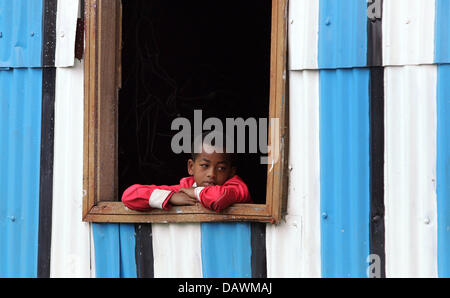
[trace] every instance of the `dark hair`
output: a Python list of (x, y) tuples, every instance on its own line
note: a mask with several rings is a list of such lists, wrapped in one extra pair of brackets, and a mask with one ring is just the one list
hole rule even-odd
[[(212, 133), (214, 131), (207, 131), (200, 134), (202, 135), (197, 135), (193, 137), (191, 145), (191, 157), (194, 162), (196, 158), (199, 153), (200, 152), (195, 152), (196, 150), (195, 151), (196, 139), (197, 141), (200, 136), (201, 138), (201, 143), (203, 146), (205, 138), (205, 137)], [(225, 153), (227, 157), (227, 159), (230, 163), (232, 167), (236, 165), (235, 153), (233, 152), (227, 152), (226, 149), (226, 142), (227, 136), (221, 133), (222, 137), (222, 145), (223, 153)], [(216, 146), (215, 141), (216, 140), (214, 137), (214, 142), (211, 143), (212, 146)]]

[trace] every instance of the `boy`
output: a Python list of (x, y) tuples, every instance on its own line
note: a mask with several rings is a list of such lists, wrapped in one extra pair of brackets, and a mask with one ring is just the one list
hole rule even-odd
[(252, 201), (247, 186), (236, 174), (236, 168), (233, 163), (231, 154), (223, 153), (212, 145), (206, 143), (201, 141), (202, 149), (200, 153), (193, 153), (192, 158), (188, 160), (188, 173), (192, 176), (181, 179), (180, 184), (171, 186), (141, 185), (136, 184), (130, 187), (123, 193), (122, 202), (130, 209), (141, 211), (148, 211), (155, 208), (169, 210), (172, 205), (195, 205), (198, 201), (206, 208), (219, 212), (231, 205), (235, 203), (251, 203)]

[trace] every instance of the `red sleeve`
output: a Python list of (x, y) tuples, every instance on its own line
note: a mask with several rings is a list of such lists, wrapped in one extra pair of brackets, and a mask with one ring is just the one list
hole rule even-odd
[(247, 187), (245, 183), (238, 176), (234, 176), (234, 177), (228, 180), (224, 185), (218, 186), (209, 186), (202, 189), (199, 195), (202, 205), (207, 208), (215, 211), (219, 212), (223, 210), (231, 205), (235, 203), (252, 203), (251, 197)]
[[(137, 184), (132, 186), (125, 190), (122, 196), (122, 201), (126, 207), (133, 210), (142, 211), (148, 211), (159, 207), (155, 207), (155, 204), (161, 206), (162, 209), (167, 210), (172, 206), (168, 203), (171, 196), (182, 187), (179, 185), (170, 186), (142, 185)], [(152, 197), (153, 203), (151, 200)]]

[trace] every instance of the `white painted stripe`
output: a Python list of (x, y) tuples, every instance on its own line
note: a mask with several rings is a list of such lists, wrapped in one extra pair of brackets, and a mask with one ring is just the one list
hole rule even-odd
[(385, 71), (385, 187), (385, 221), (386, 277), (437, 277), (437, 222), (436, 183), (436, 92), (437, 67), (432, 65), (422, 66), (388, 67)]
[(154, 277), (169, 278), (202, 278), (201, 247), (201, 233), (200, 224), (152, 224), (152, 238), (154, 262)]
[(90, 236), (89, 234), (90, 244), (90, 267), (91, 271), (90, 276), (91, 278), (95, 278), (96, 276), (96, 270), (95, 251), (95, 247), (94, 236), (93, 227), (92, 223), (89, 223), (89, 230)]
[(82, 208), (83, 156), (83, 80), (83, 64), (77, 61), (74, 68), (56, 68), (55, 119), (54, 160), (53, 187), (53, 194), (51, 260), (51, 277), (90, 277), (90, 231), (89, 224), (81, 221)]
[(435, 0), (384, 0), (383, 15), (383, 65), (409, 65), (430, 64), (434, 64), (435, 41), (434, 43), (435, 31)]
[(289, 158), (290, 178), (288, 200), (288, 214), (283, 222), (278, 225), (267, 225), (266, 234), (267, 264), (267, 277), (321, 277), (320, 240), (320, 185), (319, 120), (319, 70), (306, 71), (290, 71), (290, 115)]
[(69, 67), (74, 65), (75, 57), (75, 44), (77, 19), (79, 14), (80, 2), (79, 0), (58, 0), (58, 4), (56, 26), (56, 39), (55, 62), (55, 67)]
[(288, 29), (289, 59), (289, 70), (318, 69), (318, 44), (319, 0), (290, 0), (289, 3)]

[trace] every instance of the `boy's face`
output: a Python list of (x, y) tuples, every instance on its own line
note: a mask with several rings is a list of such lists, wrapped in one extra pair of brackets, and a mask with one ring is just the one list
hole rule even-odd
[[(197, 186), (206, 187), (204, 186), (222, 185), (229, 179), (235, 175), (236, 168), (232, 166), (228, 158), (226, 153), (218, 153), (209, 148), (209, 150), (205, 150), (207, 145), (205, 145), (201, 153), (197, 154), (195, 161), (189, 158), (188, 165), (188, 171), (190, 175), (193, 175)], [(212, 151), (212, 153), (207, 153)]]

